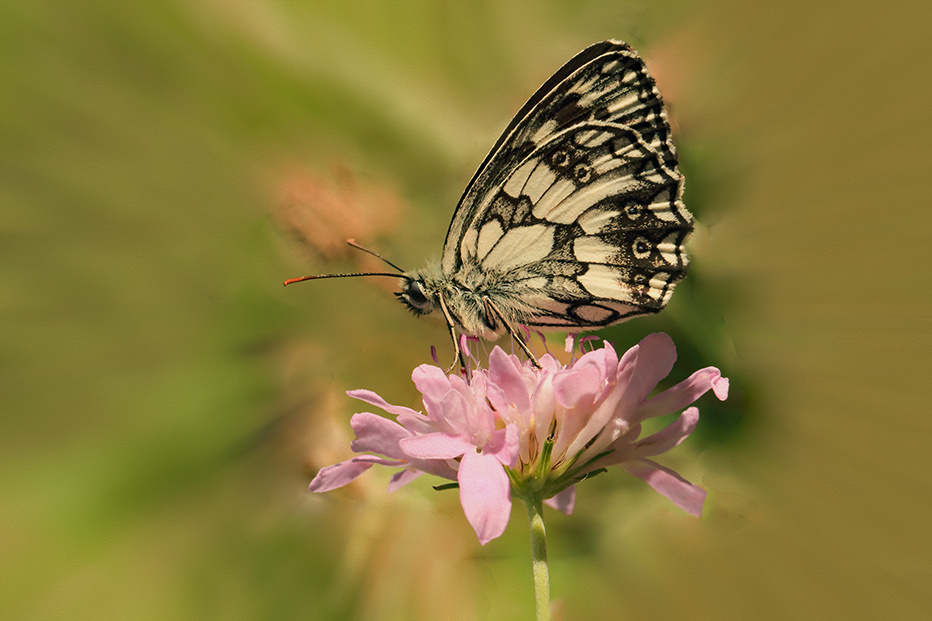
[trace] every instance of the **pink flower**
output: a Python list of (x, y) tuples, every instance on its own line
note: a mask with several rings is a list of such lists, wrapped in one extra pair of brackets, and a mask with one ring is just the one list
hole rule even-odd
[(395, 421), (370, 413), (355, 414), (350, 422), (357, 437), (350, 446), (355, 453), (368, 453), (322, 469), (311, 483), (310, 491), (323, 492), (348, 484), (374, 464), (400, 467), (388, 486), (390, 492), (426, 473), (457, 481), (463, 510), (482, 545), (502, 534), (510, 517), (512, 492), (522, 498), (541, 496), (552, 506), (568, 514), (574, 509), (575, 483), (613, 464), (640, 478), (689, 513), (700, 515), (706, 492), (650, 459), (676, 446), (692, 433), (698, 422), (698, 409), (690, 406), (670, 425), (647, 438), (640, 438), (641, 421), (681, 410), (710, 389), (722, 401), (728, 396), (728, 382), (714, 366), (700, 370), (672, 388), (651, 397), (650, 393), (672, 368), (677, 353), (669, 336), (656, 332), (618, 358), (609, 342), (565, 366), (547, 353), (540, 361), (541, 369), (495, 347), (490, 355), (488, 369), (476, 369), (468, 383), (458, 376), (447, 376), (440, 368), (421, 364), (411, 375), (422, 396), (426, 415), (406, 407), (390, 405), (372, 391), (357, 390), (346, 393), (394, 415)]

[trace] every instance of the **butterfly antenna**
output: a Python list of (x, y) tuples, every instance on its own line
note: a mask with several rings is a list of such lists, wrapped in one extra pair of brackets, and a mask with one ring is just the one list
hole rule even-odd
[(285, 286), (299, 282), (317, 279), (369, 276), (383, 276), (399, 278), (406, 271), (375, 252), (357, 244), (354, 239), (348, 239), (347, 242), (350, 246), (374, 256), (390, 266), (398, 270), (398, 273), (379, 273), (375, 272), (330, 274), (314, 275), (288, 279), (283, 282)]
[(346, 243), (352, 247), (367, 253), (379, 259), (388, 265), (403, 273), (406, 271), (404, 270), (379, 254), (356, 243), (354, 239), (348, 239)]
[(373, 276), (384, 276), (398, 278), (402, 274), (394, 273), (342, 273), (338, 274), (332, 274), (312, 275), (288, 279), (283, 282), (283, 285), (287, 286), (299, 282), (316, 279), (337, 278), (350, 277)]

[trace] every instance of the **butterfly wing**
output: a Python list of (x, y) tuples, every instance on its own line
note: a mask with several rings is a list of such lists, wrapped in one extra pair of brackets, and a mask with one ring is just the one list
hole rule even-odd
[(682, 246), (692, 227), (692, 219), (681, 201), (683, 186), (661, 97), (640, 58), (624, 43), (608, 41), (589, 47), (568, 62), (542, 86), (514, 118), (471, 181), (457, 209), (448, 233), (441, 262), (446, 275), (477, 267), (487, 274), (506, 274), (523, 322), (531, 325), (578, 328), (607, 325), (635, 315), (657, 312), (666, 304), (675, 282), (683, 276), (687, 262)]

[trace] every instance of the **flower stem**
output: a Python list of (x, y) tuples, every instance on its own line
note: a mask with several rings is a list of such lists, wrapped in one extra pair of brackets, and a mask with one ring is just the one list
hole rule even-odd
[(546, 535), (542, 512), (542, 497), (536, 493), (524, 498), (529, 516), (532, 559), (532, 565), (535, 589), (536, 608), (537, 612), (536, 617), (537, 621), (550, 621), (550, 583), (546, 547)]

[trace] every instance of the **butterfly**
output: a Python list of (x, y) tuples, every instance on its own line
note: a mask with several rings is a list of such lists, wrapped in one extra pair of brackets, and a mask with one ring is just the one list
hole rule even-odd
[(609, 40), (591, 45), (566, 63), (534, 93), (512, 120), (471, 179), (454, 212), (439, 262), (408, 273), (376, 254), (400, 273), (337, 274), (289, 279), (285, 284), (314, 278), (371, 275), (400, 277), (399, 300), (417, 316), (441, 312), (449, 328), (457, 358), (464, 363), (456, 332), (493, 341), (508, 332), (535, 364), (536, 359), (516, 330), (517, 326), (574, 331), (603, 327), (663, 309), (688, 265), (684, 244), (694, 224), (682, 201), (684, 185), (663, 100), (641, 57), (624, 42)]

